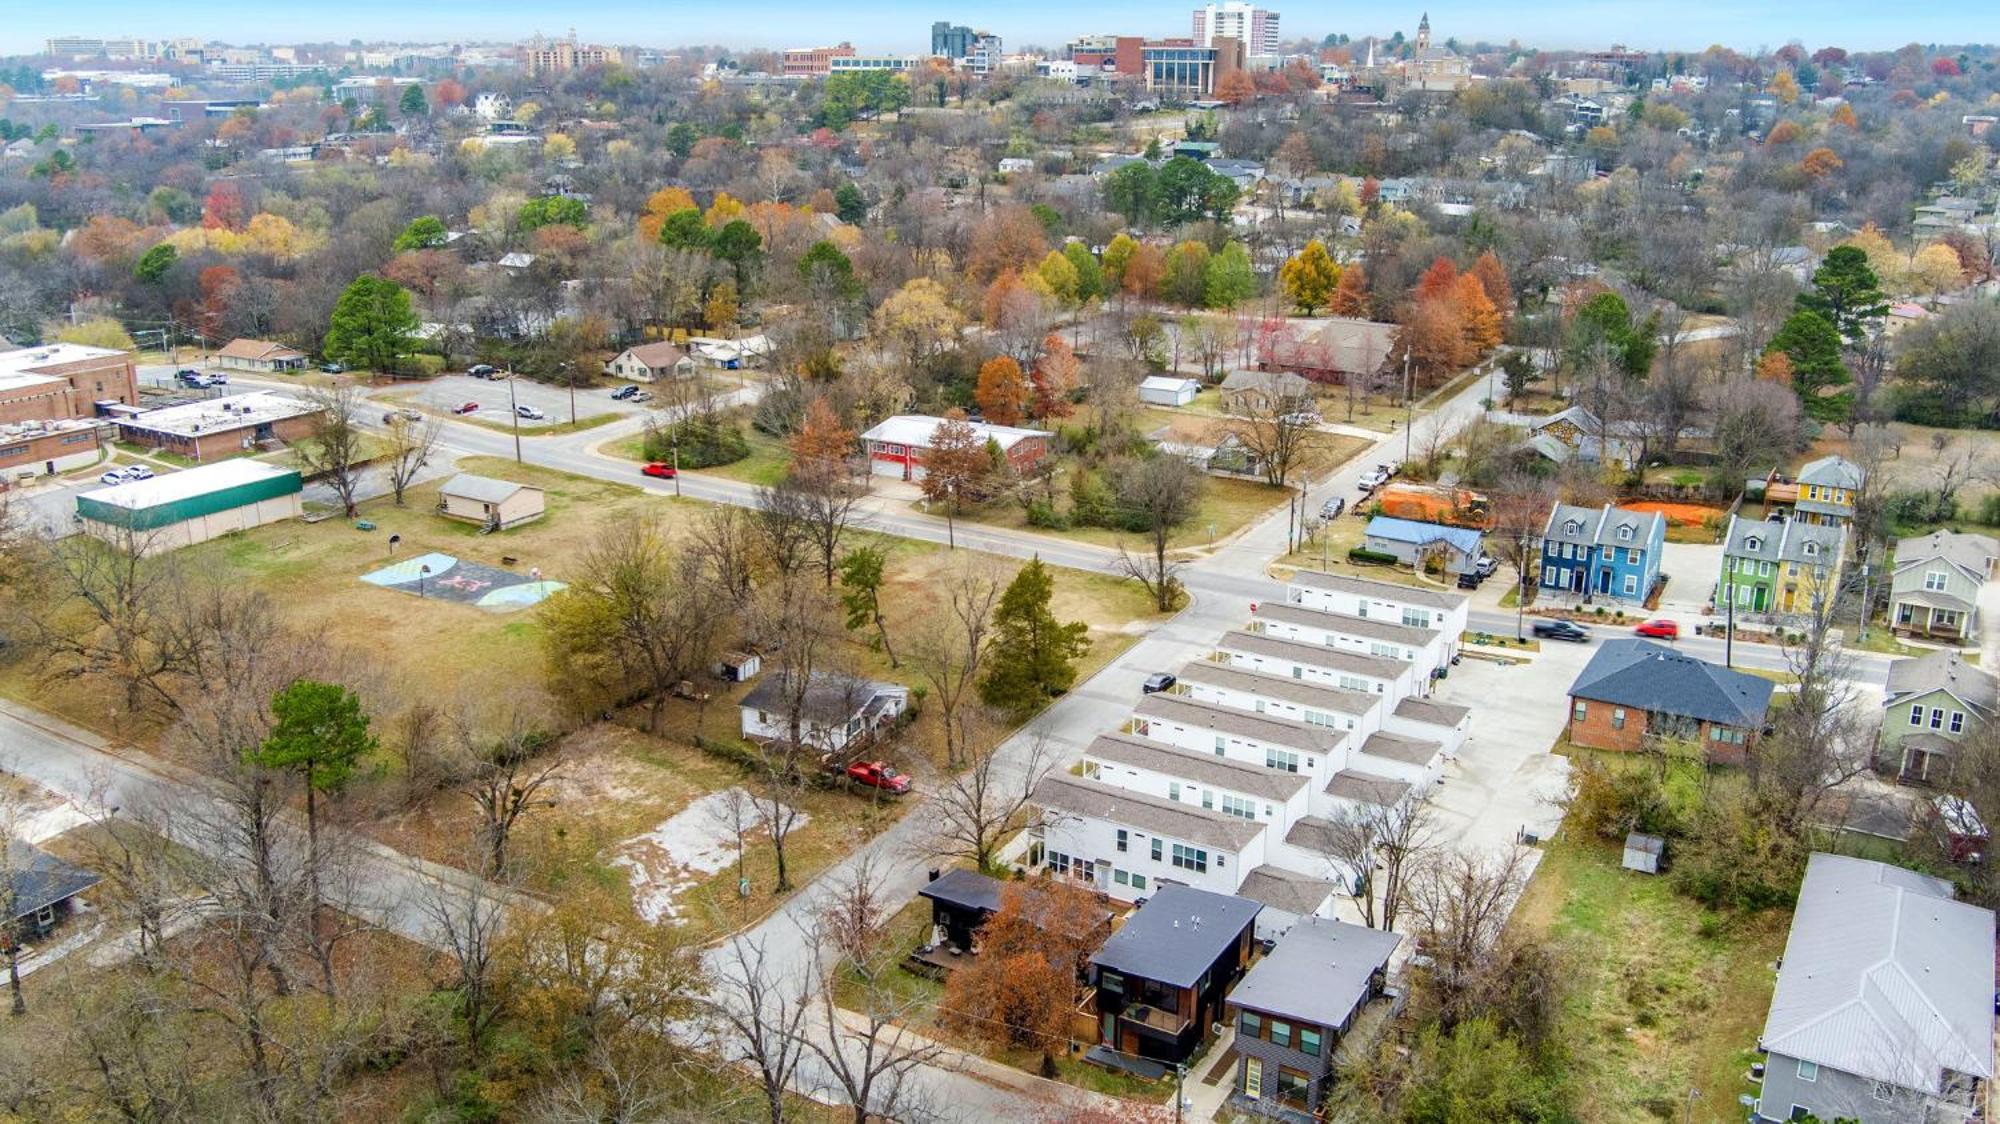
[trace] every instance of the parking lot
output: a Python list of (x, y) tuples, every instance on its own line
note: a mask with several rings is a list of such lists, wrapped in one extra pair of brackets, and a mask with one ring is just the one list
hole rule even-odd
[(1439, 700), (1473, 708), (1471, 732), (1457, 760), (1446, 769), (1444, 781), (1433, 796), (1444, 838), (1477, 851), (1489, 851), (1512, 842), (1523, 828), (1546, 839), (1560, 822), (1562, 810), (1556, 802), (1566, 791), (1570, 762), (1548, 752), (1563, 728), (1568, 708), (1566, 689), (1597, 648), (1596, 644), (1547, 643), (1533, 657), (1508, 665), (1469, 657), (1453, 668), (1438, 693)]
[[(418, 408), (447, 415), (468, 401), (479, 404), (472, 417), (504, 424), (510, 419), (510, 385), (517, 404), (538, 409), (546, 415), (543, 419), (522, 418), (522, 430), (558, 425), (571, 420), (571, 394), (567, 388), (540, 383), (526, 378), (498, 381), (488, 381), (454, 373), (393, 393)], [(594, 387), (575, 390), (575, 416), (580, 419), (606, 414), (629, 415), (644, 414), (649, 404), (615, 400), (611, 396), (614, 387)]]

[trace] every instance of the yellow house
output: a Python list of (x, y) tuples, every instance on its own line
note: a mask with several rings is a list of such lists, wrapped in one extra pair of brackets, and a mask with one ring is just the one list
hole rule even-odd
[(1772, 506), (1791, 506), (1794, 519), (1810, 525), (1845, 527), (1853, 519), (1857, 494), (1864, 481), (1864, 475), (1860, 467), (1838, 455), (1830, 455), (1809, 462), (1800, 469), (1795, 483), (1784, 481), (1774, 475), (1767, 483), (1765, 501)]

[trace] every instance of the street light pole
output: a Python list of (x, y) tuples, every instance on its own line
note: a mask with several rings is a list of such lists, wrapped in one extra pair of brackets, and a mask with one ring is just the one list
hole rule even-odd
[(519, 423), (520, 417), (518, 408), (513, 374), (510, 369), (505, 373), (509, 386), (510, 406), (510, 415), (512, 420), (513, 434), (517, 463), (523, 463)]
[(672, 453), (675, 488), (677, 498), (682, 495), (678, 459), (678, 429), (676, 428), (673, 434), (672, 445)]
[(1414, 412), (1413, 391), (1410, 351), (1406, 348), (1404, 368), (1406, 413), (1405, 426), (1406, 447), (1405, 462), (1406, 467), (1412, 457), (1412, 433)]

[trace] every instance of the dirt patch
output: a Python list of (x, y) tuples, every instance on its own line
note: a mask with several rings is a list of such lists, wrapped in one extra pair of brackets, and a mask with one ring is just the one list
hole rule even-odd
[[(762, 817), (745, 789), (733, 787), (703, 796), (650, 831), (621, 844), (609, 865), (629, 873), (635, 911), (648, 923), (679, 919), (678, 898), (701, 880), (744, 858), (738, 848), (737, 824), (743, 824), (746, 846), (750, 835), (768, 836)], [(803, 827), (809, 817), (799, 811), (794, 827)]]
[(1668, 501), (1639, 501), (1620, 505), (1625, 509), (1645, 513), (1657, 512), (1665, 516), (1670, 526), (1699, 527), (1722, 518), (1724, 510), (1712, 506)]

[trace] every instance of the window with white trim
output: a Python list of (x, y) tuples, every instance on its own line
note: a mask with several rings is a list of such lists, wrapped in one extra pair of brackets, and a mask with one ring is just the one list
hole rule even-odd
[(1266, 767), (1290, 773), (1299, 773), (1299, 756), (1293, 752), (1272, 747), (1266, 747)]
[(1910, 709), (1909, 724), (1912, 726), (1922, 726), (1924, 719), (1925, 709), (1922, 704), (1913, 704)]
[(1171, 865), (1177, 868), (1199, 873), (1207, 873), (1209, 854), (1204, 850), (1176, 843), (1171, 846)]
[(1819, 1069), (1818, 1064), (1804, 1059), (1799, 1059), (1797, 1067), (1797, 1076), (1799, 1080), (1810, 1082), (1816, 1082)]
[(1944, 571), (1926, 571), (1924, 578), (1924, 590), (1932, 592), (1944, 591), (1947, 587), (1948, 574)]
[(1954, 734), (1964, 733), (1965, 723), (1965, 714), (1961, 711), (1954, 710), (1951, 714), (1949, 725), (1949, 731)]

